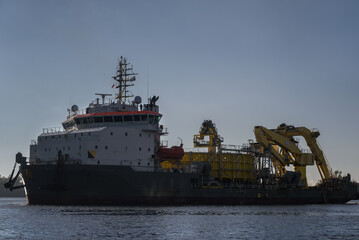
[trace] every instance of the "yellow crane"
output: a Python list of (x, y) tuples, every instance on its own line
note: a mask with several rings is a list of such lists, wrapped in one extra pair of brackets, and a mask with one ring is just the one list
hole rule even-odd
[(195, 135), (193, 140), (194, 146), (200, 148), (200, 147), (204, 147), (208, 148), (208, 152), (211, 153), (216, 153), (218, 147), (218, 150), (221, 146), (222, 141), (223, 143), (223, 138), (222, 138), (218, 135), (216, 127), (214, 123), (210, 120), (204, 120), (202, 124), (200, 129), (199, 134)]
[[(316, 162), (322, 181), (324, 182), (331, 178), (333, 178), (330, 167), (324, 156), (324, 155), (317, 142), (316, 138), (320, 135), (318, 130), (310, 130), (304, 127), (299, 127), (289, 126), (285, 124), (281, 124), (277, 129), (270, 129), (260, 126), (255, 127), (254, 131), (256, 139), (259, 145), (265, 149), (270, 149), (273, 165), (276, 171), (277, 176), (283, 176), (286, 172), (286, 166), (293, 165), (295, 172), (301, 171), (301, 183), (307, 186), (306, 173), (306, 166), (310, 165), (314, 165), (314, 161)], [(297, 143), (294, 139), (294, 136), (302, 136), (306, 142), (312, 153), (305, 153), (298, 148)]]
[(308, 128), (304, 127), (296, 127), (284, 124), (280, 124), (275, 131), (287, 137), (293, 138), (295, 136), (302, 136), (305, 140), (312, 153), (318, 169), (320, 175), (323, 182), (333, 177), (332, 171), (329, 164), (325, 158), (323, 152), (320, 147), (316, 139), (320, 136), (320, 132), (317, 130), (309, 130)]

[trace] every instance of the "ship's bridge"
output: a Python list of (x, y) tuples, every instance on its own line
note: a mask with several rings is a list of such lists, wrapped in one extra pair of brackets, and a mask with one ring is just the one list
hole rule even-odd
[(145, 125), (149, 124), (157, 126), (162, 116), (160, 113), (151, 111), (130, 111), (128, 112), (106, 112), (77, 115), (74, 116), (62, 123), (65, 130), (68, 131), (79, 129), (98, 127), (105, 126), (130, 125)]

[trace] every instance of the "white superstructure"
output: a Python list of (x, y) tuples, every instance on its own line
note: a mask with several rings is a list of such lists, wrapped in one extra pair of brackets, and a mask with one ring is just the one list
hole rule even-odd
[(37, 141), (33, 141), (30, 147), (30, 164), (54, 164), (60, 161), (72, 164), (105, 165), (119, 165), (130, 166), (139, 171), (154, 171), (159, 164), (156, 155), (157, 150), (160, 146), (160, 136), (167, 133), (159, 123), (162, 116), (159, 112), (159, 108), (156, 104), (158, 97), (153, 97), (149, 99), (147, 104), (141, 104), (141, 98), (137, 96), (131, 103), (126, 103), (126, 99), (134, 97), (128, 95), (127, 87), (134, 85), (130, 83), (135, 80), (135, 74), (131, 72), (133, 67), (127, 68), (128, 64), (125, 58), (121, 57), (118, 67), (117, 74), (114, 78), (118, 83), (113, 85), (119, 88), (119, 92), (116, 96), (116, 100), (107, 102), (104, 98), (110, 94), (96, 94), (102, 96), (102, 102), (98, 97), (94, 103), (91, 102), (84, 113), (79, 113), (78, 108), (75, 104), (69, 112), (67, 120), (62, 123), (64, 129), (44, 129), (43, 133), (39, 135)]

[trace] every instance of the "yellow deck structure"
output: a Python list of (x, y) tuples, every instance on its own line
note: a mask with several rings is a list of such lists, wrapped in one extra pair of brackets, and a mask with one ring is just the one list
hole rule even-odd
[[(211, 176), (220, 181), (220, 182), (228, 180), (239, 183), (244, 182), (250, 182), (255, 181), (255, 170), (254, 159), (252, 155), (243, 154), (237, 153), (225, 153), (220, 151), (215, 157), (211, 164)], [(182, 160), (182, 164), (185, 166), (191, 166), (191, 163), (195, 161), (206, 163), (214, 154), (203, 152), (186, 152)]]
[(219, 182), (232, 182), (239, 183), (255, 182), (256, 171), (255, 164), (255, 157), (251, 154), (244, 154), (240, 152), (239, 148), (233, 149), (229, 149), (222, 145), (223, 139), (218, 134), (214, 123), (209, 120), (204, 120), (200, 129), (199, 134), (195, 135), (193, 139), (195, 150), (199, 150), (199, 148), (207, 148), (208, 152), (191, 151), (185, 152), (180, 164), (166, 161), (162, 162), (161, 165), (163, 169), (180, 168), (184, 168), (191, 169), (195, 166), (194, 162), (200, 162), (204, 164), (211, 164), (211, 170), (210, 175)]

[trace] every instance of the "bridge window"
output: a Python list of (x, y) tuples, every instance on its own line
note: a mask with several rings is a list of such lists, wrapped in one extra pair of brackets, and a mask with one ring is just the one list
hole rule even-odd
[(103, 117), (94, 117), (94, 122), (97, 123), (102, 123), (103, 121)]
[(147, 121), (147, 115), (141, 115), (141, 121)]
[(140, 121), (141, 120), (140, 115), (134, 115), (134, 121)]
[(88, 122), (87, 118), (81, 118), (81, 123), (83, 124), (87, 124)]
[(92, 117), (88, 117), (88, 119), (87, 117), (88, 123), (93, 123), (93, 118)]
[(125, 115), (124, 118), (125, 123), (126, 122), (133, 121), (133, 116), (131, 115)]
[(153, 115), (149, 115), (149, 123), (153, 123), (154, 117)]
[(111, 116), (105, 116), (104, 118), (104, 122), (113, 122), (113, 117)]
[(156, 116), (154, 122), (156, 124), (160, 121), (161, 117), (160, 116)]
[(114, 116), (114, 122), (123, 122), (123, 116)]
[(80, 124), (80, 119), (79, 118), (75, 118), (75, 120), (76, 124)]

